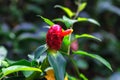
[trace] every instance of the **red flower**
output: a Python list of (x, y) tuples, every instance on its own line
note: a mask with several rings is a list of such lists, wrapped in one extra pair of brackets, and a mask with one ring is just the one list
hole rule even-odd
[(51, 26), (47, 33), (46, 40), (47, 44), (50, 49), (59, 50), (61, 46), (62, 41), (64, 37), (65, 36), (70, 34), (70, 32), (71, 34), (73, 30), (72, 29), (68, 29), (64, 31), (62, 29), (60, 25), (54, 24), (56, 25)]

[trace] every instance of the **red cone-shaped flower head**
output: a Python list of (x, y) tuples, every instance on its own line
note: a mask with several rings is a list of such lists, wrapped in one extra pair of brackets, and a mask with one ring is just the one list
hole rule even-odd
[(56, 25), (51, 26), (49, 30), (48, 31), (46, 38), (46, 41), (49, 48), (55, 50), (59, 50), (61, 46), (62, 41), (64, 37), (65, 36), (70, 34), (70, 32), (71, 34), (73, 30), (72, 29), (68, 29), (64, 31), (62, 29), (60, 25), (54, 24)]

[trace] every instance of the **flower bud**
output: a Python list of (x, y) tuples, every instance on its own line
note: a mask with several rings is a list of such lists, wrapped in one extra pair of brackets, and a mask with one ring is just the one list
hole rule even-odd
[(64, 31), (62, 29), (60, 25), (54, 24), (56, 25), (51, 26), (47, 33), (46, 37), (46, 41), (49, 48), (55, 50), (59, 50), (61, 46), (63, 38), (65, 37), (63, 36), (70, 35), (68, 34), (72, 33), (73, 30), (72, 29), (68, 29)]

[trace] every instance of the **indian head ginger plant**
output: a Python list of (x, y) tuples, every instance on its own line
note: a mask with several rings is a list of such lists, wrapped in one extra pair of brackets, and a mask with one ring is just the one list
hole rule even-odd
[[(3, 75), (2, 75), (1, 79), (10, 74), (17, 71), (26, 71), (24, 70), (31, 71), (31, 70), (33, 71), (32, 74), (28, 72), (28, 75), (24, 74), (25, 77), (26, 75), (26, 80), (34, 80), (38, 78), (41, 79), (44, 77), (49, 78), (52, 80), (51, 78), (51, 74), (53, 78), (54, 77), (55, 80), (80, 80), (81, 78), (84, 80), (88, 80), (83, 74), (79, 72), (78, 68), (75, 62), (70, 62), (74, 64), (76, 67), (76, 69), (78, 77), (77, 78), (73, 77), (70, 76), (66, 71), (66, 65), (67, 61), (63, 55), (64, 52), (67, 58), (68, 56), (68, 60), (69, 59), (75, 60), (72, 58), (72, 54), (77, 55), (81, 55), (90, 57), (99, 61), (105, 65), (105, 66), (111, 70), (112, 70), (111, 66), (108, 61), (105, 60), (105, 59), (98, 55), (89, 53), (81, 50), (79, 49), (75, 50), (75, 51), (70, 48), (72, 42), (80, 38), (84, 38), (85, 37), (93, 39), (100, 41), (101, 41), (100, 39), (92, 35), (84, 33), (85, 34), (72, 34), (74, 25), (73, 24), (77, 23), (75, 22), (80, 22), (84, 21), (92, 23), (99, 26), (101, 25), (95, 20), (91, 18), (89, 18), (79, 17), (78, 14), (86, 7), (87, 3), (85, 2), (81, 3), (81, 0), (76, 1), (78, 2), (76, 2), (78, 7), (76, 12), (74, 12), (68, 8), (60, 5), (56, 5), (55, 8), (59, 8), (66, 13), (67, 16), (63, 15), (63, 16), (64, 17), (60, 18), (53, 19), (54, 22), (44, 17), (40, 16), (43, 20), (45, 22), (49, 25), (49, 27), (48, 31), (46, 35), (46, 44), (39, 46), (33, 53), (34, 58), (29, 55), (29, 56), (31, 59), (32, 60), (30, 64), (35, 64), (31, 66), (33, 67), (21, 66), (11, 66), (7, 68), (1, 70)], [(53, 23), (55, 22), (61, 22), (65, 24), (65, 26), (67, 29), (65, 30), (58, 24)], [(62, 51), (61, 47), (62, 43), (63, 43), (68, 46), (64, 46), (67, 48), (66, 51)], [(52, 73), (47, 72), (46, 69), (50, 67), (52, 67)], [(74, 36), (74, 40), (70, 37)], [(47, 75), (45, 74), (43, 73), (47, 73)], [(44, 58), (42, 57), (45, 56)], [(47, 80), (49, 80), (48, 78)]]
[[(70, 49), (72, 48), (70, 48), (72, 41), (71, 37), (72, 35), (72, 31), (74, 31), (73, 28), (74, 27), (73, 24), (77, 22), (87, 21), (99, 26), (101, 25), (95, 20), (91, 18), (87, 18), (79, 17), (78, 14), (84, 9), (87, 4), (86, 2), (82, 3), (80, 3), (80, 1), (77, 2), (78, 8), (76, 13), (74, 12), (68, 8), (60, 5), (56, 5), (55, 8), (59, 8), (63, 10), (67, 15), (66, 17), (65, 15), (61, 18), (57, 18), (52, 20), (55, 22), (60, 22), (64, 23), (67, 29), (68, 30), (63, 30), (61, 26), (52, 22), (52, 21), (48, 19), (41, 16), (41, 17), (44, 21), (45, 22), (49, 25), (50, 25), (50, 29), (49, 27), (46, 37), (46, 43), (47, 43), (46, 45), (48, 49), (47, 48), (47, 53), (48, 61), (51, 67), (53, 67), (54, 73), (56, 80), (64, 80), (64, 79), (66, 75), (67, 74), (69, 79), (72, 80), (73, 77), (70, 77), (69, 73), (68, 75), (67, 73), (65, 69), (66, 65), (66, 61), (62, 54), (63, 53), (64, 53), (69, 56), (68, 58), (70, 58), (71, 54), (70, 56)], [(111, 70), (112, 70), (111, 66), (105, 59), (98, 55), (89, 53), (81, 50), (75, 50), (77, 51), (72, 50), (72, 54), (88, 56), (101, 62), (102, 63)], [(73, 41), (79, 38), (83, 38), (85, 37), (93, 39), (100, 41), (101, 41), (100, 39), (92, 35), (88, 34), (84, 33), (86, 34), (77, 35), (79, 34), (74, 34), (73, 37), (74, 35), (74, 39)], [(66, 48), (67, 46), (66, 52), (59, 50), (61, 47), (62, 42), (63, 42), (67, 45)], [(77, 68), (77, 73), (79, 77), (79, 79), (75, 78), (73, 79), (78, 80), (82, 79), (80, 78), (85, 78), (85, 76), (83, 77), (79, 76), (82, 75), (78, 70)], [(64, 40), (64, 38), (67, 34), (68, 35), (66, 39), (65, 37), (66, 40)], [(84, 80), (88, 80), (86, 79), (88, 78), (84, 79)], [(44, 52), (44, 47), (43, 50)], [(41, 52), (39, 55), (40, 56)]]

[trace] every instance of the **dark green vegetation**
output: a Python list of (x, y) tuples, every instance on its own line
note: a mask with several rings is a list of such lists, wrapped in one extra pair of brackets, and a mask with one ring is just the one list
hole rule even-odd
[[(1, 0), (0, 3), (0, 46), (4, 46), (7, 50), (8, 52), (7, 56), (4, 61), (0, 62), (1, 68), (4, 67), (13, 66), (2, 70), (5, 74), (3, 75), (4, 77), (8, 74), (13, 72), (11, 71), (18, 72), (16, 71), (32, 70), (31, 73), (27, 73), (27, 72), (11, 74), (10, 76), (15, 75), (17, 75), (11, 78), (18, 80), (18, 77), (22, 79), (25, 77), (21, 76), (16, 76), (18, 75), (22, 75), (24, 74), (26, 78), (32, 74), (34, 75), (38, 74), (33, 71), (42, 72), (38, 68), (38, 66), (42, 64), (40, 62), (39, 64), (34, 61), (30, 62), (30, 58), (33, 59), (31, 55), (29, 55), (28, 59), (28, 54), (31, 54), (34, 52), (37, 47), (46, 43), (45, 40), (46, 36), (47, 28), (43, 28), (48, 26), (47, 24), (43, 22), (41, 18), (36, 15), (41, 15), (51, 20), (55, 19), (56, 18), (60, 18), (64, 15), (68, 16), (66, 17), (71, 17), (71, 15), (69, 15), (65, 14), (65, 12), (58, 8), (53, 8), (56, 4), (62, 6), (69, 7), (72, 11), (76, 12), (77, 7), (74, 2), (78, 0)], [(114, 80), (118, 77), (120, 76), (119, 70), (120, 60), (120, 43), (119, 41), (120, 37), (120, 33), (119, 29), (120, 23), (119, 24), (120, 18), (120, 1), (118, 0), (81, 0), (87, 2), (87, 6), (84, 10), (80, 12), (79, 17), (85, 17), (90, 19), (86, 22), (75, 23), (74, 26), (74, 34), (79, 34), (75, 37), (77, 38), (82, 37), (86, 37), (86, 35), (86, 34), (79, 36), (78, 35), (83, 33), (91, 34), (97, 37), (97, 38), (92, 39), (86, 38), (82, 38), (78, 40), (79, 44), (79, 49), (83, 51), (80, 51), (76, 52), (76, 54), (83, 54), (81, 55), (73, 55), (69, 58), (73, 58), (74, 59), (69, 59), (67, 65), (67, 72), (71, 75), (78, 78), (81, 77), (85, 80), (84, 75), (90, 80)], [(91, 58), (95, 58), (91, 55), (87, 54), (86, 52), (92, 53), (102, 56), (105, 59), (111, 64), (113, 71), (113, 72), (108, 69), (109, 67), (107, 68), (103, 65), (104, 63), (103, 59), (103, 64), (100, 63), (101, 58), (99, 57), (98, 56), (99, 61), (96, 60)], [(63, 26), (64, 29), (68, 28), (71, 24), (64, 24), (60, 19), (56, 19), (56, 21), (60, 21), (62, 22), (58, 22)], [(100, 23), (100, 28), (96, 25), (91, 23), (91, 22), (95, 22), (90, 20), (92, 18), (96, 20)], [(76, 64), (79, 68), (80, 76), (78, 73), (78, 69), (72, 64)], [(49, 60), (55, 59), (54, 58), (54, 57), (50, 55), (49, 56)], [(65, 46), (62, 46), (62, 51), (66, 50)], [(10, 69), (16, 69), (8, 72), (10, 73), (5, 72)], [(64, 16), (64, 20), (69, 19)], [(44, 47), (40, 49), (44, 52)], [(0, 60), (4, 57), (0, 55)], [(43, 70), (47, 67), (43, 67), (41, 69)], [(88, 57), (84, 57), (83, 55), (90, 56)], [(100, 43), (98, 38), (102, 40)], [(87, 20), (85, 19), (77, 19), (80, 20)], [(43, 64), (43, 65), (48, 66), (50, 65)], [(75, 21), (71, 21), (70, 23), (74, 22)], [(20, 65), (25, 65), (21, 67)], [(87, 36), (87, 37), (91, 37), (92, 36)], [(61, 6), (57, 6), (55, 7), (59, 7)], [(9, 77), (8, 79), (5, 80), (9, 80)], [(65, 55), (64, 52), (63, 55)], [(95, 40), (97, 39), (98, 41)], [(27, 60), (22, 60), (25, 59)], [(30, 67), (25, 67), (28, 66)]]

